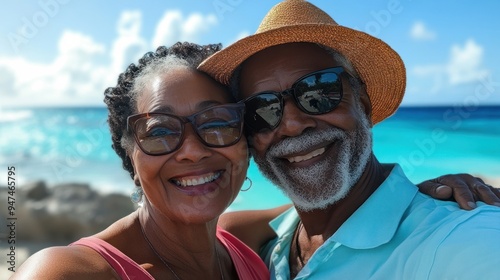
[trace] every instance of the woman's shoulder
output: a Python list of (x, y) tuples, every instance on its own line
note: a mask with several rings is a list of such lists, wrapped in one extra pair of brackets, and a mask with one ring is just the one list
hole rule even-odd
[(90, 248), (82, 246), (62, 246), (60, 247), (50, 247), (42, 250), (34, 254), (23, 263), (16, 272), (11, 279), (107, 279), (119, 279), (115, 272), (99, 254)]
[[(101, 254), (95, 250), (95, 246), (59, 246), (44, 249), (34, 254), (25, 261), (14, 274), (11, 279), (91, 279), (95, 280), (102, 279), (120, 279), (115, 271)], [(130, 240), (130, 233), (129, 229), (133, 226), (137, 214), (133, 213), (115, 222), (106, 229), (90, 238), (83, 238), (72, 245), (81, 245), (93, 243), (97, 240), (101, 240), (106, 243), (121, 249), (126, 248), (122, 239)]]

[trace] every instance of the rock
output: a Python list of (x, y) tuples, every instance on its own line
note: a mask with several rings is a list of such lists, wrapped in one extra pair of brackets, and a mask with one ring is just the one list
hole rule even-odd
[(23, 188), (26, 193), (27, 198), (30, 199), (37, 201), (45, 198), (50, 195), (50, 193), (44, 181), (37, 181), (23, 186)]
[[(92, 235), (104, 229), (119, 219), (134, 211), (136, 207), (130, 200), (130, 198), (122, 194), (100, 194), (87, 184), (75, 183), (67, 183), (49, 187), (43, 182), (35, 182), (17, 188), (15, 195), (16, 202), (17, 232), (16, 238), (21, 241), (61, 243), (69, 243), (82, 237)], [(1, 188), (0, 195), (3, 201), (6, 201), (7, 192), (6, 188)], [(6, 217), (6, 210), (2, 207), (0, 214)]]
[(96, 198), (97, 194), (98, 195), (96, 191), (92, 190), (88, 184), (76, 183), (67, 183), (65, 184), (61, 184), (53, 186), (53, 196), (58, 200), (67, 202), (76, 201), (88, 201)]

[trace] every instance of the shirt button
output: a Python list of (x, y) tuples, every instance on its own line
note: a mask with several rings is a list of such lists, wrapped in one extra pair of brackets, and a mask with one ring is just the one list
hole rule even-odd
[(282, 250), (281, 249), (281, 247), (279, 243), (278, 245), (277, 245), (275, 250), (278, 251)]

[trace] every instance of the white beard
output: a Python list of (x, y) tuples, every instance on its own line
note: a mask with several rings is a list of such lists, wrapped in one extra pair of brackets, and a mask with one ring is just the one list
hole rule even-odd
[[(310, 211), (316, 209), (324, 209), (345, 197), (358, 180), (363, 172), (370, 157), (372, 149), (372, 137), (370, 121), (358, 105), (359, 115), (363, 116), (359, 121), (359, 127), (353, 131), (346, 131), (333, 127), (320, 131), (310, 130), (296, 137), (287, 138), (270, 147), (263, 157), (259, 157), (254, 154), (254, 159), (262, 173), (281, 189), (292, 201), (297, 209), (304, 211)], [(326, 140), (335, 142), (333, 149), (337, 149), (338, 157), (329, 157), (309, 167), (289, 169), (283, 161), (283, 156), (306, 150), (311, 147)]]

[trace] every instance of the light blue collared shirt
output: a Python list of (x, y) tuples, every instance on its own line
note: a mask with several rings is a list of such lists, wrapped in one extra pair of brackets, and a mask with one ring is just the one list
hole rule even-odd
[[(390, 175), (384, 182), (369, 198), (313, 255), (295, 279), (426, 279), (444, 280), (449, 279), (500, 279), (500, 208), (479, 203), (474, 211), (461, 211), (455, 202), (435, 200), (419, 192), (417, 187), (406, 178), (400, 166), (395, 165)], [(269, 267), (272, 279), (290, 279), (288, 260), (291, 240), (299, 218), (293, 207), (269, 223), (279, 236), (261, 249), (261, 256)]]

